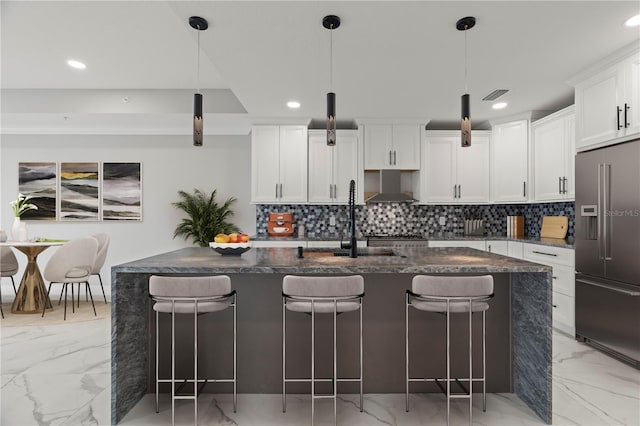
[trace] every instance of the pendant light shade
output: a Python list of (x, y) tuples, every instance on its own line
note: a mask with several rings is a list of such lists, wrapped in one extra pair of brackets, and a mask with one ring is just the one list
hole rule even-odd
[(335, 146), (336, 142), (336, 135), (335, 102), (335, 93), (329, 92), (327, 95), (327, 146)]
[(465, 94), (461, 96), (461, 147), (467, 147), (471, 145), (471, 132), (470, 109), (470, 98), (469, 94)]
[(465, 32), (465, 46), (464, 50), (465, 63), (464, 67), (465, 73), (465, 93), (461, 97), (461, 147), (467, 147), (471, 146), (471, 128), (470, 105), (470, 95), (468, 94), (467, 73), (467, 35), (466, 31), (474, 27), (476, 22), (475, 17), (465, 17), (457, 21), (456, 26), (457, 30)]
[[(327, 121), (326, 125), (327, 129), (327, 140), (326, 142), (328, 146), (336, 146), (336, 102), (335, 104), (336, 97), (335, 92), (331, 91), (327, 93)], [(329, 60), (330, 64), (330, 88), (332, 91), (332, 81), (333, 83), (332, 75), (333, 71), (332, 36), (333, 30), (338, 28), (340, 25), (340, 17), (333, 15), (324, 16), (322, 23), (324, 28), (330, 30), (331, 37), (330, 38), (330, 56)]]
[(193, 146), (202, 146), (203, 142), (203, 122), (202, 111), (203, 99), (202, 94), (198, 93), (194, 93), (194, 109), (193, 132)]
[(199, 62), (200, 54), (200, 31), (205, 31), (208, 27), (208, 22), (203, 18), (196, 16), (189, 17), (189, 23), (191, 27), (198, 31), (197, 44), (197, 62), (196, 67), (198, 89), (194, 95), (194, 107), (193, 130), (193, 146), (203, 146), (203, 96), (199, 92)]

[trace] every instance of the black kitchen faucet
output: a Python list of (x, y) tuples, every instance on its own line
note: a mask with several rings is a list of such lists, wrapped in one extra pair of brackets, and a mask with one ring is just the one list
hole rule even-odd
[(349, 219), (350, 243), (341, 243), (341, 248), (349, 249), (349, 257), (353, 258), (357, 258), (357, 241), (356, 237), (355, 216), (355, 181), (351, 179), (349, 186)]

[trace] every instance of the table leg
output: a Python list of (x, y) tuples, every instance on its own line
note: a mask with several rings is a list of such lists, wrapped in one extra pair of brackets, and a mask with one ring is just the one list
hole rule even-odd
[(11, 313), (24, 314), (32, 314), (41, 313), (45, 307), (49, 311), (53, 310), (51, 302), (48, 297), (45, 285), (37, 263), (37, 255), (47, 247), (16, 247), (28, 256), (28, 262), (20, 283), (17, 294), (11, 308)]

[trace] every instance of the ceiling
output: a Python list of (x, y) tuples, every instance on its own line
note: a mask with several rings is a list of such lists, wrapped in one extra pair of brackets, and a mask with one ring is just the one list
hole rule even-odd
[[(476, 16), (477, 26), (468, 32), (468, 83), (474, 127), (531, 111), (553, 111), (573, 103), (573, 88), (566, 82), (586, 67), (625, 46), (640, 40), (640, 27), (625, 28), (624, 20), (640, 12), (638, 1), (330, 1), (1, 1), (1, 72), (3, 133), (110, 132), (190, 134), (191, 128), (192, 94), (197, 86), (196, 68), (197, 32), (187, 25), (189, 16), (199, 15), (209, 20), (209, 30), (201, 32), (200, 86), (205, 95), (205, 132), (211, 134), (245, 133), (253, 122), (305, 122), (325, 116), (325, 95), (329, 88), (329, 32), (320, 23), (326, 14), (340, 15), (343, 24), (333, 32), (333, 90), (337, 95), (337, 117), (343, 120), (385, 119), (426, 122), (444, 127), (458, 123), (460, 96), (464, 91), (464, 34), (454, 28), (459, 17)], [(497, 112), (482, 98), (494, 89), (510, 89), (502, 98), (510, 106)], [(65, 61), (72, 58), (84, 61), (88, 69), (81, 71), (69, 68)], [(303, 105), (296, 111), (286, 107), (287, 100), (297, 100)]]

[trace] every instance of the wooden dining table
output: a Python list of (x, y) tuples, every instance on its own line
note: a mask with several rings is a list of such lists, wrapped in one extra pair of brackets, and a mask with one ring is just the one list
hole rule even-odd
[(52, 246), (59, 246), (64, 244), (64, 242), (58, 241), (47, 241), (41, 242), (27, 241), (23, 242), (11, 241), (0, 243), (0, 246), (9, 247), (13, 247), (26, 255), (28, 260), (27, 264), (19, 285), (16, 296), (11, 308), (11, 312), (17, 314), (33, 314), (42, 313), (44, 310), (49, 311), (53, 310), (51, 302), (47, 294), (47, 290), (37, 262), (37, 256), (46, 249)]

